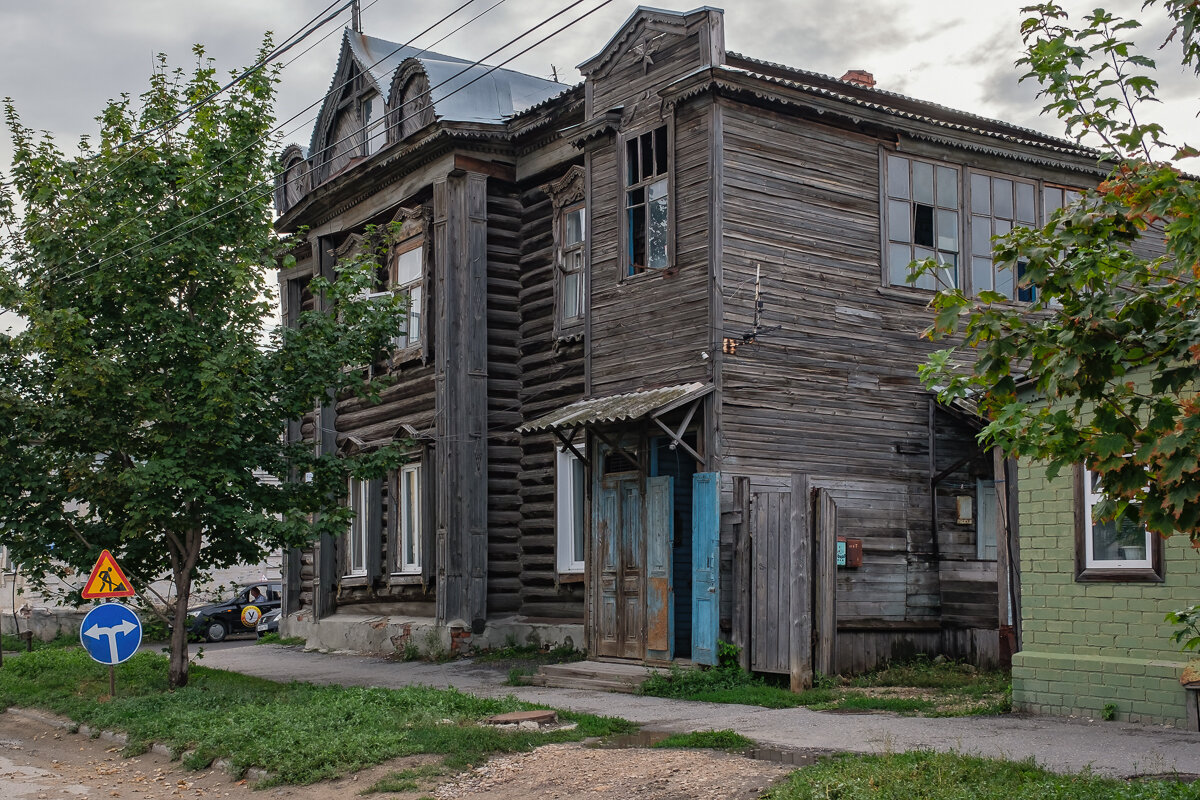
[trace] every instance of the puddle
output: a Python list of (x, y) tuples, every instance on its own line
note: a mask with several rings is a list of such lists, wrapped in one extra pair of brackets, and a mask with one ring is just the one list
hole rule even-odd
[[(766, 761), (783, 765), (800, 767), (814, 764), (823, 758), (835, 755), (838, 751), (819, 748), (779, 748), (755, 746), (745, 750), (732, 751), (753, 759)], [(590, 746), (602, 749), (650, 748), (674, 734), (664, 731), (642, 730), (635, 733), (617, 736), (591, 743)]]

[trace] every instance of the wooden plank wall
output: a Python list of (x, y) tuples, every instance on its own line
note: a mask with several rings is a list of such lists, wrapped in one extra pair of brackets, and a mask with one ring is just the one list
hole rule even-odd
[(655, 39), (651, 56), (652, 63), (646, 64), (641, 54), (632, 48), (621, 55), (606, 74), (596, 76), (592, 82), (591, 114), (599, 114), (611, 108), (637, 106), (634, 119), (635, 125), (645, 121), (647, 112), (657, 114), (659, 103), (656, 92), (678, 77), (702, 65), (703, 56), (698, 32), (684, 37), (674, 34), (656, 35), (653, 31), (634, 32), (630, 40), (631, 46), (647, 38)]
[[(521, 377), (520, 398), (522, 420), (528, 422), (580, 399), (584, 386), (584, 343), (581, 335), (556, 341), (554, 334), (555, 295), (554, 278), (553, 208), (550, 199), (540, 187), (565, 173), (568, 164), (559, 172), (540, 176), (520, 188), (521, 211), (518, 364)], [(581, 576), (558, 576), (556, 569), (555, 508), (555, 439), (549, 432), (523, 435), (519, 478), (520, 530), (520, 613), (530, 617), (582, 622), (584, 614), (584, 586)]]
[(515, 429), (521, 424), (519, 391), (520, 377), (518, 350), (520, 315), (519, 303), (522, 207), (516, 188), (492, 177), (488, 182), (487, 213), (487, 449), (488, 472), (487, 513), (488, 541), (487, 570), (487, 608), (489, 616), (509, 614), (519, 610), (521, 603), (520, 516), (520, 483), (521, 457), (520, 438)]

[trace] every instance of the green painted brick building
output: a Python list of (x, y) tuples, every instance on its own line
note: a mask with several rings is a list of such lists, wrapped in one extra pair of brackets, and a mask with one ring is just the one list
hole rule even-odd
[(1100, 717), (1108, 704), (1115, 704), (1117, 720), (1189, 726), (1186, 691), (1178, 679), (1188, 659), (1169, 638), (1174, 626), (1164, 622), (1165, 613), (1200, 602), (1200, 554), (1183, 534), (1164, 541), (1118, 525), (1091, 523), (1090, 475), (1083, 470), (1065, 471), (1051, 481), (1040, 464), (1022, 463), (1018, 476), (1021, 610), (1021, 651), (1013, 656), (1013, 703), (1016, 710), (1046, 714)]

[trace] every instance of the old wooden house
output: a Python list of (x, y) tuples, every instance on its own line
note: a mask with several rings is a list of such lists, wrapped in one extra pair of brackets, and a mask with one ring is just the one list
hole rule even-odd
[[(1014, 275), (992, 267), (989, 238), (1019, 224), (1037, 224), (1076, 187), (1097, 180), (1093, 156), (1068, 142), (882, 90), (861, 70), (836, 79), (726, 51), (722, 11), (706, 8), (684, 13), (639, 8), (580, 70), (585, 80), (575, 87), (405, 47), (349, 31), (309, 148), (289, 147), (277, 193), (280, 231), (308, 230), (295, 267), (280, 273), (286, 319), (315, 302), (305, 286), (314, 274), (333, 276), (367, 225), (398, 221), (404, 231), (389, 255), (387, 287), (410, 298), (411, 314), (389, 368), (397, 379), (378, 405), (338, 399), (289, 432), (326, 449), (372, 447), (397, 438), (412, 443), (410, 463), (386, 480), (348, 487), (358, 517), (347, 534), (288, 557), (286, 631), (326, 646), (389, 651), (424, 639), (445, 646), (499, 644), (512, 635), (571, 641), (597, 658), (713, 663), (720, 640), (738, 644), (746, 666), (806, 683), (814, 672), (858, 670), (917, 650), (994, 662), (1001, 656), (999, 630), (1010, 622), (1009, 520), (1015, 513), (992, 455), (975, 446), (976, 421), (968, 409), (942, 408), (919, 384), (915, 367), (934, 346), (919, 337), (937, 281), (1024, 298)], [(942, 271), (909, 285), (907, 264), (924, 256), (940, 259)]]

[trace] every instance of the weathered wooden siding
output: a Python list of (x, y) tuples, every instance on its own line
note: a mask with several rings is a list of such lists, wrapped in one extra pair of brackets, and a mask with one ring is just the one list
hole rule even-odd
[[(761, 276), (761, 335), (723, 358), (723, 402), (721, 410), (722, 471), (727, 474), (763, 475), (810, 474), (815, 486), (828, 485), (838, 507), (838, 534), (863, 539), (864, 565), (856, 570), (838, 569), (836, 610), (839, 625), (873, 625), (882, 629), (914, 624), (995, 627), (994, 561), (970, 570), (960, 566), (975, 557), (974, 530), (954, 524), (954, 494), (974, 493), (974, 470), (987, 468), (987, 461), (972, 462), (946, 478), (939, 490), (940, 557), (960, 567), (939, 570), (931, 528), (928, 395), (917, 379), (916, 366), (933, 347), (918, 336), (929, 321), (927, 298), (912, 290), (881, 288), (878, 141), (854, 131), (809, 123), (765, 109), (722, 102), (724, 169), (723, 289), (724, 337), (739, 339), (753, 332), (756, 270)], [(969, 429), (940, 425), (938, 470), (974, 447)], [(989, 590), (988, 609), (969, 600), (969, 592)], [(954, 584), (952, 592), (942, 591), (943, 572)]]
[[(605, 74), (596, 76), (592, 83), (591, 113), (599, 113), (611, 108), (637, 106), (637, 112), (653, 108), (656, 113), (659, 103), (656, 92), (678, 77), (702, 66), (702, 53), (699, 33), (682, 36), (674, 34), (657, 35), (643, 30), (635, 33), (628, 39), (631, 45)], [(651, 46), (650, 63), (646, 63), (636, 44), (640, 41), (643, 48), (647, 39), (657, 39)]]
[(520, 320), (519, 301), (522, 209), (519, 196), (514, 187), (493, 178), (488, 181), (487, 292), (487, 355), (488, 507), (487, 608), (489, 616), (512, 613), (520, 609), (521, 583), (520, 537), (520, 479), (521, 461), (520, 438), (515, 429), (521, 424), (519, 391), (520, 371), (518, 347)]
[[(553, 215), (551, 200), (540, 187), (562, 173), (542, 176), (521, 190), (520, 316), (518, 365), (521, 376), (520, 402), (523, 421), (530, 421), (581, 398), (584, 386), (583, 335), (556, 340), (554, 334), (555, 317)], [(549, 432), (523, 435), (520, 469), (520, 613), (530, 617), (583, 621), (584, 599), (582, 576), (558, 576), (556, 569), (555, 501), (555, 439)]]

